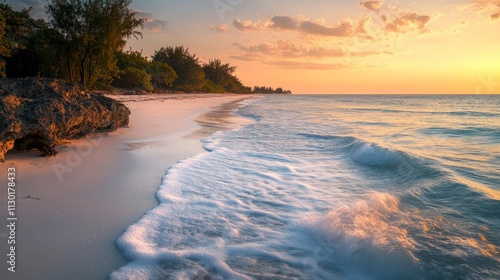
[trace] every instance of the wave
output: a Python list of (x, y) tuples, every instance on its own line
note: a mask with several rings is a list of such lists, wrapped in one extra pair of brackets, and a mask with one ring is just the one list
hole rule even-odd
[(349, 205), (337, 208), (318, 218), (308, 226), (313, 238), (317, 242), (316, 255), (321, 256), (320, 261), (330, 262), (351, 272), (363, 271), (364, 275), (382, 279), (420, 279), (419, 274), (418, 259), (415, 255), (416, 243), (405, 229), (400, 227), (403, 216), (400, 209), (398, 197), (383, 193), (374, 193), (366, 200), (362, 200)]
[(403, 151), (384, 147), (376, 143), (368, 142), (358, 138), (351, 136), (321, 135), (317, 134), (299, 133), (300, 136), (316, 140), (329, 142), (332, 149), (335, 153), (347, 155), (348, 159), (357, 164), (366, 167), (381, 169), (389, 169), (395, 171), (396, 175), (400, 177), (410, 175), (413, 173), (420, 176), (424, 175), (433, 178), (440, 174), (440, 170), (432, 167), (432, 162), (425, 158), (415, 156)]
[(426, 135), (440, 135), (456, 137), (462, 137), (466, 136), (473, 137), (490, 137), (497, 142), (500, 137), (500, 131), (494, 128), (476, 127), (453, 128), (435, 127), (430, 127), (422, 129), (417, 131)]
[(414, 114), (418, 114), (441, 115), (456, 116), (475, 117), (483, 117), (487, 118), (496, 117), (500, 116), (500, 114), (494, 113), (474, 111), (429, 111), (407, 110), (395, 109), (373, 108), (349, 108), (354, 111), (369, 112), (390, 113), (400, 114), (403, 113)]
[(299, 135), (317, 140), (326, 140), (333, 141), (331, 145), (334, 145), (337, 151), (348, 154), (353, 161), (361, 165), (371, 167), (393, 167), (399, 165), (405, 160), (410, 160), (410, 156), (404, 152), (383, 147), (375, 143), (370, 143), (358, 138), (350, 136), (320, 135), (316, 134), (299, 133)]
[(399, 165), (407, 156), (405, 153), (385, 148), (373, 143), (366, 143), (355, 141), (350, 147), (351, 159), (356, 162), (360, 164), (365, 166), (376, 167), (393, 167)]
[(493, 271), (498, 268), (498, 249), (485, 228), (476, 231), (463, 229), (463, 226), (444, 216), (435, 216), (404, 205), (401, 199), (394, 195), (383, 193), (372, 193), (365, 199), (344, 206), (338, 207), (308, 223), (307, 230), (315, 245), (315, 256), (317, 261), (341, 267), (345, 273), (378, 279), (477, 279), (481, 276), (477, 268), (489, 266)]

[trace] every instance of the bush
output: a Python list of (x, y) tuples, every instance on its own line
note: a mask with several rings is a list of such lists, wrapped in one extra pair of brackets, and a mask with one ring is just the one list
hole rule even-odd
[(96, 81), (96, 82), (92, 84), (91, 89), (94, 90), (101, 91), (105, 91), (111, 93), (112, 93), (116, 90), (115, 89), (113, 86)]
[(155, 88), (157, 85), (164, 86), (172, 86), (172, 82), (177, 78), (177, 74), (176, 73), (168, 64), (157, 61), (153, 61), (148, 64), (150, 64), (147, 69), (149, 74), (151, 75), (153, 80), (154, 86)]
[(225, 90), (222, 86), (214, 84), (211, 80), (208, 80), (206, 84), (203, 86), (202, 90), (203, 92), (212, 93), (224, 93), (225, 91)]
[(143, 87), (146, 91), (151, 92), (153, 91), (153, 86), (151, 82), (151, 75), (146, 72), (145, 70), (132, 67), (128, 67), (123, 70), (121, 70), (119, 74), (119, 78), (115, 81), (115, 85), (129, 88), (138, 86)]

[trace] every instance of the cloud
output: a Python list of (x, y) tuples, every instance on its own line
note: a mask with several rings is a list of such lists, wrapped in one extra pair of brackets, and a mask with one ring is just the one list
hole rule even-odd
[(389, 20), (385, 17), (382, 18), (385, 22), (384, 31), (387, 33), (398, 33), (402, 34), (410, 32), (416, 32), (425, 33), (430, 31), (427, 27), (427, 24), (431, 21), (431, 17), (426, 15), (419, 15), (416, 13), (407, 13), (403, 15), (397, 16), (391, 20)]
[(272, 28), (284, 30), (294, 30), (298, 28), (298, 24), (297, 20), (294, 19), (289, 16), (285, 15), (280, 16), (276, 15), (278, 16), (273, 16), (271, 19), (271, 23), (269, 26)]
[(306, 48), (301, 45), (296, 45), (290, 40), (280, 40), (275, 43), (265, 43), (249, 46), (245, 46), (236, 42), (233, 45), (243, 52), (243, 57), (262, 58), (268, 57), (291, 58), (310, 58), (341, 57), (345, 55), (343, 51), (340, 48), (336, 49), (328, 49), (320, 47), (310, 48)]
[(393, 54), (390, 52), (366, 51), (350, 51), (337, 47), (338, 48), (310, 47), (308, 48), (301, 45), (296, 45), (290, 40), (280, 40), (275, 43), (264, 43), (248, 46), (243, 45), (239, 43), (232, 44), (236, 47), (243, 53), (237, 56), (233, 56), (233, 58), (246, 61), (267, 61), (271, 59), (326, 59), (348, 57), (362, 57), (385, 54)]
[(136, 13), (136, 18), (142, 18), (145, 20), (144, 24), (144, 28), (155, 33), (159, 33), (165, 31), (167, 27), (167, 21), (156, 18), (150, 13), (139, 10), (131, 10)]
[(324, 24), (317, 21), (315, 22), (308, 20), (303, 21), (300, 23), (299, 30), (303, 33), (307, 35), (316, 35), (328, 37), (360, 37), (366, 39), (373, 39), (370, 33), (369, 26), (371, 22), (371, 18), (372, 17), (368, 16), (357, 21), (345, 20), (332, 26), (328, 26)]
[(332, 64), (330, 63), (313, 63), (309, 62), (289, 61), (268, 61), (270, 62), (265, 62), (266, 64), (278, 66), (282, 68), (289, 69), (296, 69), (319, 70), (324, 70), (341, 69), (348, 68), (351, 66), (345, 64), (337, 63)]
[(271, 17), (268, 21), (262, 22), (263, 21), (253, 22), (248, 20), (246, 21), (239, 19), (233, 20), (233, 25), (240, 31), (248, 33), (256, 31), (262, 31), (267, 29), (282, 30), (294, 30), (299, 31), (307, 35), (314, 35), (336, 37), (366, 36), (367, 31), (366, 27), (369, 21), (370, 17), (363, 18), (361, 21), (355, 22), (349, 20), (345, 20), (333, 26), (328, 26), (324, 24), (322, 20), (313, 21), (300, 16), (277, 15)]
[(300, 28), (304, 33), (309, 34), (328, 36), (342, 37), (346, 37), (354, 35), (355, 28), (351, 22), (345, 21), (332, 27), (328, 27), (324, 25), (317, 23), (309, 21), (305, 21), (300, 24)]
[(229, 31), (230, 30), (230, 26), (226, 24), (222, 24), (224, 25), (212, 25), (211, 28), (212, 29), (218, 32), (219, 33), (224, 33)]
[(500, 19), (500, 0), (474, 0), (473, 4), (478, 12), (481, 13), (485, 12), (490, 14), (490, 18), (493, 20), (497, 20)]
[(377, 12), (381, 9), (383, 2), (382, 0), (370, 0), (366, 1), (361, 1), (359, 4), (359, 6), (368, 10), (374, 11)]
[(260, 21), (255, 23), (249, 20), (245, 21), (239, 19), (235, 19), (233, 22), (233, 26), (234, 26), (240, 31), (244, 32), (248, 32), (259, 31), (264, 29), (267, 27), (268, 23), (262, 22)]

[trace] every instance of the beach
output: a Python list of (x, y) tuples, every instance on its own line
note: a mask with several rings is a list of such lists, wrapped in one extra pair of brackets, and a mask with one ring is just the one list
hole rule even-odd
[[(59, 154), (50, 158), (40, 157), (38, 151), (22, 152), (11, 151), (7, 154), (5, 162), (0, 164), (2, 168), (0, 183), (0, 207), (7, 208), (7, 168), (15, 168), (16, 224), (16, 260), (15, 273), (2, 269), (0, 273), (0, 279), (106, 279), (110, 273), (127, 263), (115, 246), (115, 241), (127, 227), (133, 224), (157, 204), (155, 193), (167, 169), (180, 160), (193, 156), (204, 151), (200, 139), (219, 129), (230, 128), (237, 125), (238, 120), (229, 114), (245, 96), (226, 94), (175, 94), (177, 95), (111, 96), (127, 105), (131, 111), (129, 126), (109, 133), (93, 134), (77, 140), (69, 140), (56, 148)], [(7, 241), (8, 231), (3, 225), (0, 234), (1, 259), (4, 266), (7, 260), (8, 245)], [(7, 224), (7, 211), (1, 210), (0, 219)]]

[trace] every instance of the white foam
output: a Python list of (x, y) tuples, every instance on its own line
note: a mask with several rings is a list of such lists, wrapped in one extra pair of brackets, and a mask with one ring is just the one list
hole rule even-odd
[(235, 151), (229, 147), (220, 147), (213, 145), (214, 150), (180, 162), (170, 169), (157, 193), (157, 198), (160, 205), (146, 214), (141, 220), (127, 229), (116, 243), (126, 257), (133, 262), (113, 273), (111, 279), (122, 279), (130, 272), (138, 279), (142, 277), (154, 278), (158, 275), (168, 274), (170, 278), (198, 276), (209, 275), (213, 278), (234, 279), (250, 279), (252, 275), (290, 277), (301, 272), (302, 259), (290, 256), (288, 239), (290, 235), (287, 229), (295, 225), (300, 214), (310, 211), (310, 186), (304, 181), (299, 180), (300, 174), (297, 170), (301, 168), (303, 162), (276, 155), (246, 151)]
[(418, 264), (419, 260), (413, 253), (416, 244), (405, 228), (401, 226), (405, 217), (401, 212), (399, 199), (395, 196), (383, 193), (373, 193), (365, 200), (361, 200), (351, 204), (337, 208), (317, 218), (310, 223), (310, 229), (317, 243), (316, 251), (322, 252), (323, 260), (329, 258), (331, 262), (336, 264), (344, 269), (360, 272), (385, 279), (419, 279), (419, 269)]

